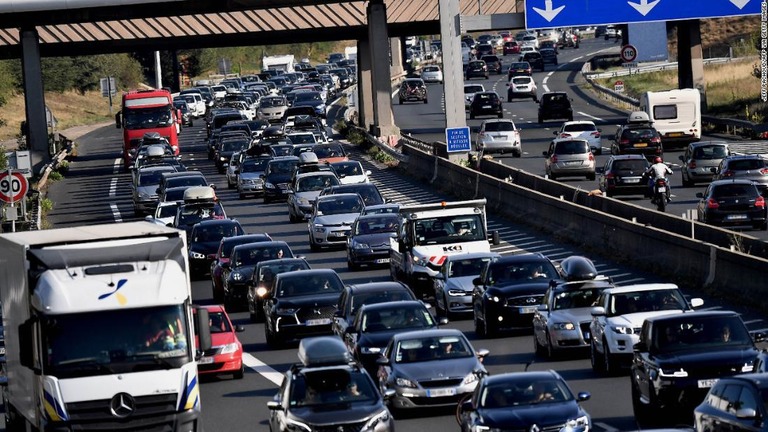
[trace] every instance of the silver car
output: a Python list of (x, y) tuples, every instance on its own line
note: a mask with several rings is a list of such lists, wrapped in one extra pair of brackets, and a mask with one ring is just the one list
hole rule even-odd
[(590, 147), (589, 141), (581, 138), (557, 138), (551, 142), (548, 150), (543, 152), (545, 159), (545, 173), (550, 179), (555, 180), (560, 177), (580, 176), (584, 176), (589, 180), (595, 180), (595, 159)]
[(257, 115), (259, 119), (267, 120), (271, 123), (276, 123), (281, 122), (284, 114), (288, 107), (288, 103), (284, 96), (271, 96), (267, 97), (261, 98)]
[(264, 190), (264, 176), (270, 157), (258, 157), (256, 158), (247, 158), (238, 166), (237, 188), (240, 199), (245, 199), (247, 195), (262, 195)]
[(339, 184), (339, 180), (332, 171), (317, 171), (297, 174), (292, 185), (292, 192), (287, 199), (289, 218), (290, 222), (297, 222), (307, 220), (312, 215), (313, 207), (315, 200), (323, 189), (330, 186)]
[(714, 177), (713, 169), (717, 169), (723, 159), (730, 155), (728, 143), (724, 141), (703, 141), (692, 143), (687, 146), (684, 154), (679, 156), (681, 163), (681, 169), (682, 183), (684, 187), (692, 186), (698, 182), (711, 182)]
[(356, 193), (342, 193), (338, 194), (319, 196), (316, 201), (312, 214), (308, 222), (310, 250), (317, 251), (326, 246), (345, 246), (348, 238), (351, 233), (351, 227), (365, 206), (361, 197)]
[(488, 355), (488, 350), (475, 350), (462, 332), (456, 329), (429, 329), (395, 334), (388, 344), (379, 363), (378, 376), (382, 392), (395, 389), (395, 395), (388, 401), (391, 408), (403, 409), (430, 406), (455, 406), (462, 397), (473, 392), (480, 378), (487, 374), (481, 359)]
[(158, 189), (161, 179), (163, 173), (172, 173), (177, 172), (175, 167), (168, 165), (159, 165), (155, 166), (147, 166), (138, 170), (135, 176), (135, 182), (133, 186), (133, 201), (134, 211), (137, 216), (144, 214), (149, 214), (154, 213), (158, 200)]
[(514, 157), (521, 157), (522, 153), (520, 134), (514, 123), (511, 119), (491, 119), (482, 121), (478, 134), (477, 143), (478, 150), (484, 153), (498, 153), (502, 154), (511, 152)]
[(485, 87), (481, 84), (464, 84), (464, 92), (465, 106), (465, 110), (469, 110), (471, 103), (474, 98), (475, 93), (485, 92)]
[(437, 312), (439, 316), (444, 316), (450, 319), (459, 314), (472, 313), (473, 309), (472, 295), (474, 287), (473, 280), (478, 277), (485, 266), (492, 258), (500, 256), (496, 253), (486, 252), (478, 252), (464, 254), (448, 255), (440, 270), (433, 280)]

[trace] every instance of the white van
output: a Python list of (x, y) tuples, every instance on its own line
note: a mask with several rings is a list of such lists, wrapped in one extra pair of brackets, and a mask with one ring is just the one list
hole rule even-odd
[(647, 113), (653, 123), (654, 128), (660, 133), (663, 145), (668, 146), (676, 145), (683, 146), (691, 142), (699, 141), (701, 137), (701, 96), (698, 89), (674, 89), (674, 90), (655, 92), (645, 92), (640, 99), (640, 109)]

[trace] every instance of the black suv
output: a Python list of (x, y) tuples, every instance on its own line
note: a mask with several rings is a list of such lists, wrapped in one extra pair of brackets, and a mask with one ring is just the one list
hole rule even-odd
[(641, 154), (651, 161), (657, 156), (663, 156), (663, 148), (659, 132), (649, 123), (629, 123), (618, 128), (611, 147), (611, 154), (617, 155), (630, 154)]
[(498, 56), (494, 55), (485, 55), (480, 59), (486, 63), (488, 71), (497, 74), (502, 74), (502, 64), (501, 60)]
[(400, 86), (399, 95), (399, 104), (402, 104), (407, 101), (420, 101), (424, 103), (428, 103), (428, 95), (426, 86), (423, 80), (419, 78), (406, 78)]
[(394, 421), (383, 399), (394, 396), (395, 390), (387, 390), (382, 398), (376, 384), (360, 365), (354, 361), (343, 342), (336, 336), (306, 338), (300, 344), (298, 352), (300, 363), (294, 365), (286, 372), (279, 390), (267, 405), (270, 411), (269, 430), (275, 432), (302, 430), (331, 431), (372, 430), (387, 432), (394, 432)]
[(535, 51), (533, 52), (527, 52), (520, 58), (520, 62), (528, 62), (533, 69), (538, 69), (543, 72), (545, 70), (544, 61), (541, 53)]
[(482, 60), (473, 60), (468, 63), (466, 70), (466, 80), (468, 80), (477, 77), (488, 79), (489, 76), (487, 64)]
[(754, 343), (763, 340), (763, 335), (756, 332), (753, 339), (738, 313), (729, 311), (695, 311), (647, 318), (642, 326), (639, 341), (634, 347), (631, 377), (631, 389), (634, 414), (639, 423), (646, 425), (660, 419), (669, 419), (673, 414), (690, 411), (702, 401), (708, 390), (718, 379), (752, 371), (759, 352)]
[(539, 100), (538, 119), (538, 123), (540, 124), (547, 120), (560, 119), (566, 119), (569, 121), (573, 121), (573, 111), (571, 105), (571, 100), (565, 92), (549, 92), (543, 94)]
[(480, 92), (475, 94), (469, 108), (469, 115), (470, 119), (474, 119), (476, 116), (483, 115), (494, 115), (499, 118), (503, 118), (503, 112), (501, 99), (496, 92)]
[(699, 221), (713, 225), (728, 226), (751, 225), (754, 229), (767, 230), (768, 226), (766, 219), (766, 204), (765, 199), (758, 190), (755, 183), (746, 179), (715, 180), (709, 185), (704, 193), (697, 193), (696, 196), (701, 199), (697, 207), (697, 217)]

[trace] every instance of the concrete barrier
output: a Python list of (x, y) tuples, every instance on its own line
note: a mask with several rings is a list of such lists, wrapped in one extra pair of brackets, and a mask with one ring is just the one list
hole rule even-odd
[[(706, 236), (727, 235), (727, 231), (696, 223), (696, 238), (669, 231), (668, 226), (685, 223), (690, 231), (690, 222), (677, 217), (626, 204), (610, 198), (588, 195), (588, 191), (583, 191), (487, 160), (480, 161), (482, 173), (405, 145), (402, 150), (408, 157), (408, 163), (402, 165), (409, 175), (418, 177), (461, 199), (487, 198), (489, 214), (505, 217), (539, 229), (561, 240), (577, 244), (585, 249), (645, 271), (688, 288), (694, 288), (714, 296), (727, 296), (730, 301), (755, 306), (768, 311), (768, 285), (764, 281), (768, 260), (741, 245), (742, 250), (748, 250), (750, 254), (717, 246), (701, 239)], [(755, 244), (746, 247), (762, 247), (765, 252), (765, 243), (756, 239)], [(631, 217), (619, 210), (623, 207), (630, 207)]]

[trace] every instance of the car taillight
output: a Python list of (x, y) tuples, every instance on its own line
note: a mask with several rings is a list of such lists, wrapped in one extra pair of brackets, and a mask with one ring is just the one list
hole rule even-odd
[(552, 163), (557, 163), (557, 159), (558, 160), (556, 155), (554, 154), (552, 154), (550, 159)]
[(621, 145), (625, 146), (630, 144), (630, 141), (627, 139), (624, 139), (620, 140), (620, 145)]
[(591, 136), (598, 138), (600, 138), (601, 135), (600, 132), (599, 132), (596, 131), (591, 133)]
[(707, 201), (707, 208), (714, 209), (719, 208), (719, 204), (718, 203), (715, 199), (711, 198), (710, 197)]
[(730, 170), (726, 170), (721, 173), (721, 177), (732, 177), (734, 176), (734, 172)]
[(616, 175), (612, 173), (608, 173), (604, 175), (604, 178), (607, 180), (612, 180), (616, 178)]
[(765, 202), (765, 198), (762, 196), (758, 196), (756, 200), (755, 201), (755, 207), (765, 208), (766, 203)]
[(660, 138), (658, 137), (653, 137), (655, 138), (651, 138), (650, 142), (652, 143), (656, 143), (656, 144), (660, 143)]
[(482, 139), (485, 135), (485, 133), (484, 132), (480, 132), (478, 136), (478, 138)]
[(571, 136), (570, 134), (566, 133), (561, 133), (560, 136), (560, 138), (567, 138)]
[(588, 155), (588, 159), (591, 161), (594, 161), (595, 159), (593, 153), (590, 151)]
[(768, 168), (764, 168), (759, 171), (762, 175), (768, 175)]
[(695, 161), (691, 161), (688, 165), (688, 168), (690, 169), (694, 169), (698, 166), (697, 165)]

